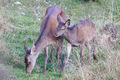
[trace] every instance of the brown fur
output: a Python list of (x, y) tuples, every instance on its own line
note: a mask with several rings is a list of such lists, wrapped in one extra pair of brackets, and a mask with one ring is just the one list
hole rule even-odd
[(70, 20), (68, 20), (64, 23), (59, 21), (59, 20), (58, 18), (59, 24), (57, 28), (56, 27), (56, 31), (54, 35), (54, 36), (58, 37), (62, 36), (65, 37), (65, 38), (67, 42), (67, 55), (66, 55), (62, 70), (64, 70), (65, 64), (66, 64), (68, 59), (70, 55), (71, 50), (71, 46), (75, 46), (76, 47), (80, 46), (80, 55), (82, 65), (83, 63), (83, 55), (84, 45), (86, 45), (88, 49), (89, 54), (89, 58), (88, 62), (90, 65), (91, 55), (91, 50), (92, 48), (89, 42), (92, 40), (94, 44), (93, 57), (96, 61), (97, 59), (95, 52), (95, 25), (92, 21), (88, 20), (83, 20), (76, 24), (72, 26), (72, 27), (67, 27), (67, 25), (69, 26), (70, 22)]
[[(29, 58), (30, 63), (28, 67), (26, 67), (26, 73), (31, 73), (31, 72), (35, 65), (36, 61), (37, 58), (39, 54), (42, 50), (44, 48), (45, 48), (44, 51), (45, 51), (44, 60), (44, 67), (43, 72), (45, 75), (46, 71), (46, 65), (48, 57), (48, 47), (46, 46), (51, 45), (55, 45), (56, 43), (57, 47), (57, 54), (56, 52), (57, 56), (57, 65), (59, 70), (59, 53), (61, 49), (61, 47), (60, 47), (62, 43), (62, 37), (61, 39), (59, 38), (54, 37), (53, 34), (55, 33), (57, 25), (58, 25), (57, 16), (59, 15), (62, 22), (66, 21), (65, 20), (65, 19), (62, 9), (57, 6), (51, 6), (47, 8), (45, 16), (43, 20), (42, 21), (41, 25), (40, 34), (38, 40), (36, 42), (29, 51), (28, 50), (28, 49), (25, 48), (27, 48), (26, 45), (24, 45), (25, 49), (25, 51), (28, 52), (26, 51), (30, 52), (25, 54), (27, 55), (25, 55), (25, 61), (27, 58), (27, 62)], [(27, 64), (27, 63), (28, 62), (24, 63)], [(61, 55), (62, 57), (62, 52)]]

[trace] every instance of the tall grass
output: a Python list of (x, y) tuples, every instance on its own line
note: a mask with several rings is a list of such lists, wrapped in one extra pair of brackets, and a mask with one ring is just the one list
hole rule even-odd
[[(48, 62), (47, 65), (47, 74), (43, 76), (42, 72), (44, 61), (44, 56), (43, 52), (41, 52), (37, 60), (37, 62), (32, 74), (25, 74), (24, 67), (24, 57), (25, 53), (23, 47), (23, 42), (27, 43), (28, 48), (31, 48), (33, 41), (36, 41), (39, 35), (39, 31), (41, 22), (43, 18), (47, 7), (51, 5), (57, 5), (61, 7), (63, 9), (66, 19), (70, 18), (71, 20), (71, 25), (78, 22), (83, 19), (89, 19), (93, 21), (95, 23), (96, 27), (96, 35), (98, 40), (99, 40), (101, 36), (99, 32), (99, 29), (105, 26), (106, 23), (111, 22), (112, 22), (120, 29), (120, 14), (119, 0), (99, 0), (99, 2), (85, 2), (81, 0), (58, 0), (60, 1), (52, 0), (46, 0), (48, 1), (42, 0), (35, 0), (37, 1), (31, 0), (24, 0), (26, 1), (21, 0), (1, 0), (0, 3), (0, 58), (4, 63), (7, 67), (8, 65), (13, 68), (11, 72), (13, 76), (8, 79), (25, 80), (33, 80), (31, 79), (40, 80), (54, 80), (58, 79), (65, 80), (113, 80), (119, 80), (120, 78), (120, 50), (119, 52), (120, 47), (119, 42), (118, 42), (114, 44), (105, 44), (107, 45), (101, 44), (97, 44), (96, 49), (96, 53), (98, 57), (98, 62), (95, 62), (92, 58), (91, 65), (88, 65), (88, 53), (87, 48), (85, 48), (84, 53), (84, 63), (85, 63), (81, 69), (80, 58), (79, 54), (80, 52), (80, 48), (72, 48), (72, 52), (68, 62), (65, 68), (64, 74), (63, 72), (57, 72), (57, 70), (55, 54), (54, 55), (52, 64)], [(63, 56), (65, 56), (66, 52), (66, 44), (64, 41), (63, 50)], [(17, 1), (18, 1), (22, 4), (16, 4)], [(55, 48), (54, 49), (54, 53), (56, 53)]]

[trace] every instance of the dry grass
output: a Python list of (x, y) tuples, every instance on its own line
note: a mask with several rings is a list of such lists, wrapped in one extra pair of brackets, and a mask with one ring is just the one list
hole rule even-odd
[[(78, 54), (76, 58), (75, 55), (71, 55), (74, 56), (73, 58), (69, 60), (69, 62), (66, 66), (66, 70), (64, 75), (65, 75), (64, 77), (68, 80), (74, 80), (72, 79), (79, 80), (79, 79), (86, 80), (119, 80), (120, 78), (120, 50), (119, 52), (120, 47), (119, 45), (117, 45), (117, 42), (114, 46), (112, 45), (99, 45), (95, 47), (97, 48), (96, 51), (98, 58), (98, 62), (96, 62), (92, 60), (92, 61), (91, 65), (87, 65), (87, 62), (85, 62), (85, 64), (82, 69), (80, 62), (79, 64), (80, 59), (79, 61), (79, 56)], [(119, 49), (115, 49), (115, 45), (116, 46), (119, 46)], [(76, 53), (77, 55), (79, 51), (76, 51)], [(86, 57), (85, 55), (84, 58)]]

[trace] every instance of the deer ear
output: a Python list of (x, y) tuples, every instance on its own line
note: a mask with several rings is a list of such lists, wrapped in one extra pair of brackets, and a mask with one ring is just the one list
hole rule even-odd
[(57, 21), (60, 22), (61, 22), (59, 15), (57, 17)]
[(27, 51), (28, 51), (28, 49), (26, 45), (26, 42), (24, 42), (24, 50)]
[(31, 48), (31, 54), (34, 54), (32, 52), (35, 52), (36, 50), (36, 46), (33, 44), (32, 48)]
[(67, 28), (70, 24), (70, 19), (69, 19), (65, 22), (65, 25)]

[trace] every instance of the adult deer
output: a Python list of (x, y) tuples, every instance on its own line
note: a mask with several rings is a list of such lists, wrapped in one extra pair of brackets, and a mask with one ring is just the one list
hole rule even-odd
[[(53, 36), (54, 32), (55, 34), (56, 28), (58, 25), (57, 16), (59, 15), (60, 18), (62, 22), (65, 22), (65, 19), (62, 9), (57, 6), (51, 6), (47, 8), (45, 16), (43, 20), (42, 20), (40, 32), (39, 37), (35, 44), (34, 43), (32, 47), (29, 51), (27, 48), (25, 42), (24, 44), (24, 48), (26, 53), (24, 58), (26, 67), (26, 73), (31, 73), (31, 72), (33, 69), (35, 65), (36, 61), (37, 58), (39, 54), (42, 50), (43, 49), (45, 48), (44, 61), (44, 65), (43, 74), (47, 73), (46, 72), (46, 65), (48, 57), (48, 47), (46, 46), (51, 45), (55, 45), (56, 43), (57, 47), (57, 54), (56, 52), (57, 58), (57, 66), (59, 71), (59, 52), (61, 52), (61, 45), (59, 44), (62, 44), (62, 38), (57, 38)], [(62, 52), (61, 54), (61, 63), (62, 61)]]
[(93, 57), (96, 61), (97, 59), (95, 52), (95, 25), (92, 21), (88, 20), (83, 20), (78, 23), (73, 25), (74, 26), (68, 27), (70, 24), (70, 19), (68, 19), (65, 23), (60, 21), (60, 20), (59, 16), (57, 19), (59, 23), (58, 28), (57, 26), (56, 31), (54, 35), (55, 37), (59, 37), (62, 36), (66, 39), (67, 43), (67, 52), (64, 62), (62, 69), (63, 72), (65, 65), (67, 62), (71, 52), (71, 46), (77, 47), (80, 46), (80, 56), (81, 64), (83, 64), (83, 55), (84, 45), (86, 45), (88, 49), (89, 55), (88, 63), (90, 64), (91, 56), (91, 48), (92, 50), (90, 43), (88, 43), (92, 40), (94, 43)]

